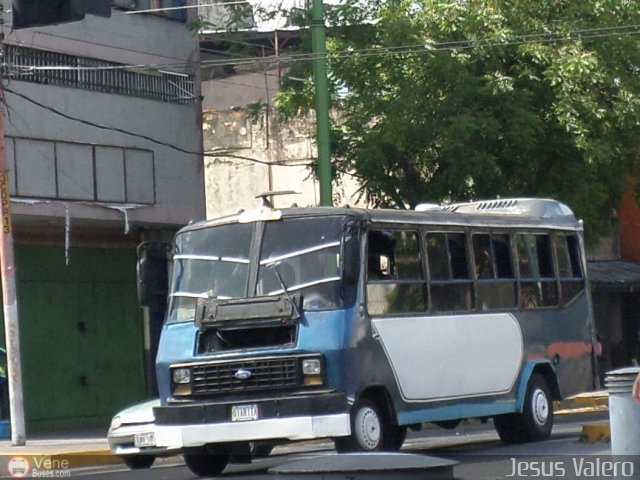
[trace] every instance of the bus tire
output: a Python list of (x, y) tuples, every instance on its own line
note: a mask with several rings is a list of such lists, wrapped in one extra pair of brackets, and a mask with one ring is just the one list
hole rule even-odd
[(230, 455), (227, 451), (223, 450), (216, 454), (215, 449), (210, 450), (205, 447), (201, 448), (191, 448), (185, 449), (183, 456), (187, 466), (192, 473), (200, 477), (215, 476), (221, 474), (229, 462)]
[(351, 414), (351, 436), (333, 439), (338, 453), (355, 452), (368, 452), (400, 450), (406, 434), (406, 427), (392, 424), (386, 410), (380, 407), (377, 402), (365, 398), (357, 403), (353, 408)]
[(390, 427), (391, 431), (389, 436), (384, 447), (384, 451), (398, 451), (401, 449), (406, 437), (407, 430), (407, 426), (391, 425)]
[(259, 457), (265, 457), (270, 455), (273, 450), (275, 446), (274, 444), (263, 442), (250, 442), (250, 453), (252, 458)]
[(553, 426), (554, 417), (550, 389), (547, 382), (541, 374), (532, 374), (528, 384), (522, 413), (501, 415), (494, 418), (494, 425), (499, 436), (506, 443), (521, 443), (546, 440), (550, 437)]

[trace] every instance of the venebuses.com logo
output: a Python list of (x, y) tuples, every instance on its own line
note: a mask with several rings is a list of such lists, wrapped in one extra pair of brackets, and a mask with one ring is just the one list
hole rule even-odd
[(24, 478), (28, 476), (31, 468), (29, 463), (27, 459), (23, 457), (14, 457), (9, 460), (7, 467), (8, 472), (12, 477), (17, 478)]
[(70, 463), (68, 459), (54, 458), (44, 455), (42, 456), (30, 456), (27, 458), (23, 456), (19, 456), (11, 457), (7, 464), (7, 470), (10, 476), (14, 478), (68, 478), (71, 476)]

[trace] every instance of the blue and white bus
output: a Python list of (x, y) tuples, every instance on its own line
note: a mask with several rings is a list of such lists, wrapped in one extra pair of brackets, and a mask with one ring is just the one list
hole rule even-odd
[[(157, 373), (161, 404), (154, 411), (157, 429), (172, 432), (172, 444), (180, 443), (188, 467), (199, 476), (221, 474), (231, 454), (250, 445), (332, 437), (338, 452), (396, 450), (402, 446), (408, 428), (417, 429), (427, 421), (450, 429), (464, 418), (492, 418), (500, 438), (509, 443), (548, 439), (553, 425), (552, 401), (594, 387), (594, 331), (583, 244), (583, 226), (565, 204), (545, 199), (502, 199), (444, 206), (422, 205), (414, 211), (322, 207), (275, 209), (270, 206), (184, 227), (175, 238), (167, 319), (162, 332), (157, 359)], [(141, 268), (142, 283), (147, 268)]]

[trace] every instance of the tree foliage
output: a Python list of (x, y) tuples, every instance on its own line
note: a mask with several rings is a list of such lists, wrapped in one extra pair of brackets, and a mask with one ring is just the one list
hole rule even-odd
[[(553, 197), (569, 204), (584, 221), (591, 240), (610, 232), (626, 181), (638, 164), (640, 111), (640, 2), (633, 0), (448, 0), (347, 0), (328, 13), (328, 65), (337, 117), (332, 126), (332, 159), (338, 172), (352, 172), (362, 180), (364, 196), (376, 205), (406, 208), (421, 202), (441, 202), (516, 196)], [(278, 98), (278, 107), (287, 116), (308, 110), (313, 105), (310, 83), (288, 82)], [(296, 62), (291, 77), (310, 76), (311, 62)]]

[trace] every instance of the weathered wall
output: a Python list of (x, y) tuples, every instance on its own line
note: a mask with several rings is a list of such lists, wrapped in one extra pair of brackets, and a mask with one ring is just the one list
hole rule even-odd
[[(314, 161), (315, 155), (313, 117), (284, 124), (279, 122), (273, 113), (261, 115), (252, 121), (243, 108), (223, 111), (206, 110), (203, 115), (203, 139), (205, 147), (205, 182), (207, 194), (207, 217), (212, 218), (259, 206), (259, 201), (254, 198), (257, 193), (275, 190), (294, 190), (300, 194), (277, 197), (274, 202), (276, 206), (285, 207), (295, 203), (300, 206), (318, 205), (319, 201), (319, 187), (310, 167)], [(348, 177), (333, 185), (333, 205), (356, 204), (354, 195), (359, 185), (353, 178)]]
[[(4, 16), (6, 43), (20, 54), (11, 58), (20, 66), (8, 64), (8, 71), (16, 76), (5, 78), (4, 113), (16, 252), (26, 422), (28, 431), (62, 429), (103, 428), (117, 411), (144, 398), (153, 384), (152, 324), (137, 304), (135, 279), (136, 245), (143, 240), (169, 240), (179, 226), (205, 217), (203, 170), (198, 38), (188, 31), (187, 24), (148, 14), (129, 15), (115, 9), (110, 20), (88, 16), (81, 22), (10, 32), (11, 16)], [(119, 73), (131, 66), (154, 78), (162, 68), (175, 74), (171, 80), (188, 73), (196, 78), (192, 104), (131, 96), (131, 82), (119, 90), (113, 86), (127, 75), (105, 75), (117, 79), (110, 83), (90, 69), (75, 70), (76, 65), (92, 65), (77, 56), (117, 63)], [(51, 85), (59, 71), (87, 81)], [(4, 0), (4, 12), (11, 9), (11, 0)], [(137, 86), (138, 93), (152, 82)]]
[(275, 68), (265, 72), (257, 73), (248, 73), (238, 74), (231, 77), (210, 80), (203, 76), (202, 90), (203, 100), (203, 110), (214, 110), (223, 111), (232, 108), (245, 108), (248, 104), (258, 102), (264, 103), (271, 102), (279, 87), (280, 73)]
[[(11, 89), (52, 109), (43, 108), (8, 92), (5, 99), (9, 109), (6, 124), (8, 140), (7, 158), (11, 172), (12, 194), (25, 198), (38, 198), (47, 202), (16, 204), (14, 212), (19, 222), (21, 216), (64, 216), (63, 200), (72, 206), (72, 217), (106, 221), (122, 221), (122, 213), (86, 203), (96, 198), (115, 204), (135, 203), (143, 206), (128, 211), (131, 224), (181, 225), (204, 217), (204, 199), (201, 156), (197, 154), (199, 142), (199, 119), (194, 105), (184, 105), (75, 89), (18, 82), (12, 82)], [(107, 129), (98, 129), (85, 122), (121, 129), (130, 134)], [(149, 137), (184, 150), (180, 151), (140, 137)], [(103, 152), (102, 158), (94, 158), (91, 145), (99, 146), (97, 153)], [(50, 109), (64, 113), (73, 119), (63, 118)], [(94, 187), (104, 196), (94, 197)], [(122, 151), (129, 159), (122, 163)]]
[[(11, 17), (10, 13), (4, 15), (6, 42), (34, 48), (40, 48), (52, 51), (134, 65), (152, 65), (172, 71), (179, 71), (185, 73), (194, 73), (199, 67), (199, 48), (197, 35), (187, 29), (187, 23), (168, 19), (156, 15), (129, 13), (113, 7), (111, 18), (103, 18), (87, 15), (82, 21), (65, 24), (10, 31)], [(11, 0), (3, 0), (5, 12), (11, 12)], [(193, 19), (196, 14), (195, 9), (188, 9), (188, 15)], [(186, 4), (194, 4), (195, 0), (188, 0)]]
[[(114, 7), (111, 19), (87, 15), (84, 20), (67, 24), (10, 31), (11, 15), (6, 16), (6, 43), (35, 49), (135, 66), (145, 72), (167, 71), (195, 75), (194, 102), (186, 104), (78, 88), (12, 80), (7, 87), (16, 93), (5, 92), (6, 112), (7, 159), (11, 177), (12, 199), (38, 199), (14, 204), (14, 222), (29, 223), (38, 218), (58, 219), (58, 226), (68, 214), (79, 224), (123, 223), (124, 213), (103, 205), (138, 205), (128, 211), (126, 218), (131, 228), (175, 228), (205, 216), (203, 169), (201, 150), (201, 109), (199, 79), (199, 45), (197, 36), (190, 32), (187, 23), (149, 14), (128, 14)], [(5, 10), (10, 10), (11, 0), (4, 0)], [(188, 16), (196, 15), (193, 8)], [(36, 66), (50, 66), (41, 62)]]
[(640, 262), (640, 243), (638, 240), (640, 237), (640, 209), (637, 204), (635, 192), (631, 181), (623, 197), (622, 203), (618, 211), (618, 216), (620, 220), (621, 234), (621, 253), (624, 260)]

